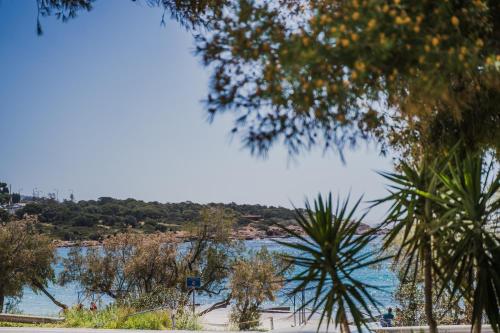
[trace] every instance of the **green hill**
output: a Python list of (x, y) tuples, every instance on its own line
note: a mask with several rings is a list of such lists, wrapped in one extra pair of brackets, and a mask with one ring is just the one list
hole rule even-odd
[(121, 200), (108, 197), (103, 197), (96, 200), (74, 202), (70, 201), (58, 202), (51, 199), (44, 199), (29, 203), (22, 209), (15, 212), (19, 218), (26, 214), (38, 216), (38, 225), (39, 231), (51, 235), (54, 239), (69, 240), (97, 240), (108, 235), (123, 231), (130, 228), (145, 233), (149, 233), (157, 231), (180, 230), (188, 224), (199, 221), (201, 210), (205, 207), (222, 207), (232, 211), (239, 227), (250, 223), (264, 229), (275, 223), (289, 224), (293, 223), (294, 211), (286, 208), (260, 205), (238, 204), (233, 203), (227, 204), (216, 203), (200, 204), (191, 202), (171, 203), (148, 202), (132, 199)]

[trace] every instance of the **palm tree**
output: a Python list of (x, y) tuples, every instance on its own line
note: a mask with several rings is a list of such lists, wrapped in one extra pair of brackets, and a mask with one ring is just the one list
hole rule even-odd
[(306, 235), (304, 236), (287, 228), (283, 227), (289, 234), (300, 241), (292, 243), (281, 241), (279, 243), (300, 253), (296, 255), (287, 255), (286, 258), (303, 270), (289, 280), (297, 283), (292, 293), (296, 293), (305, 289), (314, 291), (314, 297), (306, 301), (304, 307), (312, 304), (312, 313), (321, 312), (319, 327), (326, 317), (327, 329), (332, 319), (336, 328), (340, 324), (341, 332), (350, 333), (348, 318), (349, 313), (359, 331), (366, 324), (363, 311), (373, 320), (372, 307), (377, 308), (378, 302), (370, 295), (369, 290), (379, 288), (356, 279), (354, 275), (359, 270), (388, 259), (374, 256), (373, 252), (367, 250), (367, 246), (377, 236), (371, 231), (357, 235), (357, 232), (364, 215), (355, 221), (355, 217), (361, 198), (349, 210), (349, 197), (341, 203), (337, 200), (334, 208), (332, 201), (332, 197), (330, 193), (328, 199), (324, 201), (320, 194), (314, 202), (314, 208), (306, 201), (305, 215), (301, 210), (296, 210), (296, 221)]
[(489, 223), (496, 222), (491, 219), (498, 219), (498, 212), (500, 208), (500, 172), (494, 173), (495, 164), (493, 160), (486, 164), (484, 153), (463, 153), (455, 152), (444, 171), (437, 174), (443, 185), (442, 196), (432, 197), (436, 203), (442, 205), (444, 212), (440, 217), (442, 224), (441, 230), (443, 234), (440, 238), (442, 242), (439, 248), (439, 255), (442, 260), (440, 274), (445, 284), (451, 284), (455, 292), (460, 291), (464, 298), (472, 304), (472, 323), (474, 332), (480, 333), (483, 312), (487, 315), (489, 321), (495, 332), (500, 332), (500, 238), (494, 231), (489, 228)]
[(375, 201), (374, 205), (390, 202), (391, 206), (387, 216), (382, 226), (390, 226), (389, 231), (385, 238), (383, 249), (388, 250), (397, 242), (398, 249), (394, 257), (396, 262), (406, 266), (403, 275), (405, 280), (410, 270), (414, 275), (422, 273), (424, 282), (424, 307), (426, 319), (431, 333), (437, 333), (437, 323), (433, 311), (433, 284), (435, 272), (436, 229), (437, 225), (435, 216), (440, 208), (429, 196), (437, 192), (439, 185), (439, 179), (433, 170), (439, 170), (442, 163), (437, 159), (431, 162), (423, 158), (418, 164), (411, 164), (401, 161), (399, 167), (401, 172), (395, 173), (384, 172), (379, 174), (390, 181), (389, 190), (390, 194), (385, 198)]

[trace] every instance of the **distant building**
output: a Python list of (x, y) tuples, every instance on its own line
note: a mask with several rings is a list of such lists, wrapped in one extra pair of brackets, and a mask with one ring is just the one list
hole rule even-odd
[(12, 204), (0, 205), (0, 209), (3, 209), (7, 211), (10, 215), (14, 215), (15, 214), (17, 210), (24, 208), (25, 204), (26, 203), (15, 203), (17, 204)]

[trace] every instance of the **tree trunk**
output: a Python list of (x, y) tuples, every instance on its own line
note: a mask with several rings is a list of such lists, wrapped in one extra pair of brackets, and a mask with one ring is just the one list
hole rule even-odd
[(224, 308), (228, 306), (230, 303), (232, 297), (230, 294), (226, 299), (221, 301), (214, 304), (213, 305), (197, 314), (198, 316), (202, 316), (209, 312), (220, 308)]
[(433, 312), (433, 296), (432, 265), (432, 256), (430, 246), (430, 241), (428, 238), (426, 247), (424, 249), (424, 290), (425, 312), (426, 317), (429, 327), (429, 333), (437, 333), (437, 324)]
[(5, 296), (2, 294), (4, 293), (0, 294), (0, 313), (4, 312), (3, 311), (4, 302)]
[(341, 333), (350, 333), (350, 331), (349, 324), (347, 318), (345, 314), (342, 314), (341, 317), (341, 321), (340, 325)]
[(43, 293), (56, 305), (64, 310), (65, 310), (69, 307), (68, 306), (58, 301), (47, 291), (43, 285), (35, 281), (34, 280), (33, 285)]
[(479, 316), (479, 317), (474, 324), (472, 328), (472, 332), (475, 333), (481, 333), (482, 327), (482, 316)]

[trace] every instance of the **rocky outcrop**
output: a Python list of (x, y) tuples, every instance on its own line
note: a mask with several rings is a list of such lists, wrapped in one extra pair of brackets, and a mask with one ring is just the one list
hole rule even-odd
[(256, 228), (254, 225), (250, 224), (243, 227), (237, 229), (233, 231), (232, 235), (235, 239), (244, 240), (249, 240), (266, 238), (266, 233), (264, 230)]
[[(231, 236), (233, 239), (244, 240), (250, 240), (270, 238), (285, 238), (290, 236), (283, 228), (276, 226), (269, 226), (266, 228), (251, 223), (233, 230)], [(101, 241), (90, 240), (76, 241), (70, 241), (54, 240), (54, 244), (58, 247), (92, 247), (101, 245)], [(174, 239), (181, 242), (187, 240), (193, 236), (187, 231), (176, 231), (171, 232)], [(290, 224), (292, 225), (285, 226), (290, 230), (300, 235), (304, 235), (303, 230), (298, 225)], [(362, 233), (373, 229), (368, 225), (362, 223), (358, 229), (358, 233)], [(384, 234), (384, 232), (382, 231), (377, 234)]]

